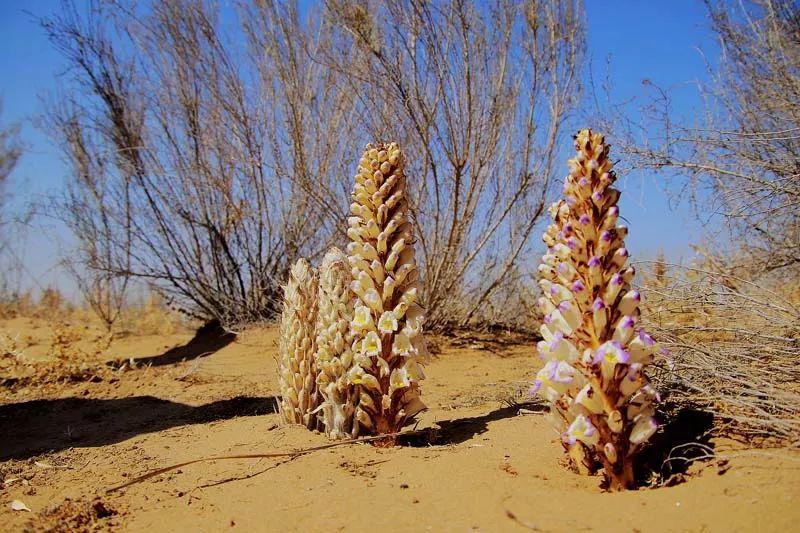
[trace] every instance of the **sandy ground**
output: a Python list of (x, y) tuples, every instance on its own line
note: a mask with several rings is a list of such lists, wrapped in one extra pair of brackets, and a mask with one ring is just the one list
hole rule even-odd
[[(441, 352), (428, 367), (422, 394), (429, 407), (417, 427), (439, 427), (436, 438), (388, 450), (364, 444), (336, 447), (293, 458), (220, 460), (192, 464), (107, 495), (104, 491), (155, 468), (207, 456), (288, 451), (327, 443), (327, 438), (299, 427), (281, 426), (275, 410), (275, 329), (248, 330), (237, 338), (201, 338), (187, 344), (192, 334), (126, 338), (112, 345), (114, 357), (144, 359), (149, 365), (86, 382), (62, 386), (0, 391), (0, 531), (44, 530), (209, 531), (528, 531), (798, 531), (800, 508), (800, 455), (784, 451), (744, 450), (719, 442), (710, 442), (727, 461), (696, 462), (675, 486), (613, 494), (601, 492), (598, 478), (583, 478), (564, 467), (561, 448), (544, 412), (534, 405), (508, 406), (535, 369), (532, 346), (480, 341), (441, 342)], [(11, 511), (11, 501), (21, 500), (31, 511)], [(20, 324), (0, 323), (2, 329)]]

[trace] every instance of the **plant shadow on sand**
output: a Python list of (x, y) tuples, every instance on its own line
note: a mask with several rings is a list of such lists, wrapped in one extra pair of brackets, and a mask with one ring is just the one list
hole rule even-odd
[[(213, 320), (197, 329), (193, 338), (184, 345), (172, 348), (162, 354), (132, 359), (137, 366), (160, 366), (179, 363), (209, 356), (232, 343), (236, 338), (236, 334), (225, 329), (220, 325), (219, 321)], [(107, 364), (115, 368), (119, 368), (129, 360), (113, 360)]]
[(714, 445), (711, 439), (714, 417), (712, 413), (691, 407), (677, 408), (668, 404), (664, 408), (675, 411), (668, 418), (669, 422), (656, 434), (639, 459), (640, 485), (652, 485), (652, 480), (656, 481), (656, 486), (668, 486), (680, 483), (686, 480), (685, 475), (693, 462), (711, 459), (714, 453)]
[(71, 398), (38, 400), (0, 406), (0, 433), (3, 437), (3, 445), (0, 451), (0, 460), (17, 459), (26, 459), (47, 451), (57, 451), (72, 447), (92, 447), (116, 443), (141, 434), (150, 433), (181, 425), (198, 424), (244, 416), (255, 416), (278, 412), (276, 397), (253, 397), (241, 396), (197, 406), (193, 406), (148, 396), (135, 396), (126, 398), (106, 399)]
[[(671, 486), (686, 481), (687, 472), (692, 462), (712, 459), (714, 451), (714, 445), (711, 439), (711, 432), (714, 422), (714, 416), (709, 412), (689, 407), (677, 408), (670, 406), (676, 410), (670, 418), (670, 422), (663, 426), (639, 459), (639, 473), (638, 486), (643, 487)], [(547, 413), (548, 407), (539, 401), (512, 405), (496, 409), (484, 415), (448, 420), (437, 421), (435, 427), (413, 434), (401, 437), (399, 444), (413, 447), (423, 447), (433, 445), (449, 445), (463, 443), (487, 431), (490, 422), (514, 417), (520, 415), (520, 409), (524, 409), (531, 413)]]
[(399, 438), (399, 444), (415, 447), (422, 447), (430, 445), (447, 445), (463, 443), (487, 431), (489, 422), (515, 417), (520, 415), (520, 409), (525, 409), (534, 412), (545, 412), (549, 409), (544, 404), (537, 402), (529, 402), (506, 406), (494, 410), (484, 415), (447, 420), (441, 420), (436, 422), (437, 427), (432, 428), (428, 431)]

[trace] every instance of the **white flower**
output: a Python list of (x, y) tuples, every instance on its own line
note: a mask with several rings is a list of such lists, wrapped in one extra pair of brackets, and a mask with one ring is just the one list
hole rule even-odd
[(657, 429), (658, 425), (654, 418), (651, 416), (647, 416), (639, 415), (635, 421), (633, 428), (631, 431), (630, 438), (631, 443), (636, 444), (642, 443), (648, 440)]
[(556, 332), (550, 341), (540, 341), (537, 345), (540, 355), (545, 358), (568, 361), (572, 362), (576, 360), (578, 356), (578, 351), (572, 343), (565, 339), (561, 332)]
[(379, 355), (382, 351), (382, 346), (381, 339), (375, 331), (369, 331), (365, 337), (362, 342), (362, 352), (370, 356), (374, 356)]
[(570, 444), (574, 444), (579, 441), (589, 446), (593, 446), (599, 442), (599, 435), (597, 429), (594, 427), (589, 419), (583, 415), (578, 415), (567, 430), (566, 435), (567, 442)]
[(401, 331), (394, 336), (394, 339), (392, 349), (393, 354), (401, 356), (408, 356), (412, 349), (412, 345), (409, 336), (404, 332), (406, 331)]
[(376, 377), (364, 371), (360, 366), (356, 365), (351, 368), (347, 375), (348, 381), (354, 385), (361, 385), (369, 389), (379, 391), (380, 389), (379, 383)]
[(381, 316), (379, 320), (377, 325), (378, 329), (381, 333), (387, 334), (394, 333), (398, 328), (398, 320), (396, 314), (392, 311), (385, 311)]
[(651, 362), (653, 354), (658, 350), (658, 346), (651, 336), (647, 334), (644, 330), (640, 330), (629, 343), (628, 346), (632, 362), (645, 364)]
[(563, 361), (550, 360), (545, 365), (537, 374), (537, 378), (535, 386), (535, 390), (549, 399), (552, 395), (552, 391), (560, 395), (567, 391), (570, 386), (573, 382), (575, 374), (575, 369), (570, 365)]
[(354, 317), (352, 325), (355, 330), (360, 332), (365, 330), (369, 330), (373, 329), (373, 321), (371, 312), (369, 308), (359, 304), (355, 309)]
[(597, 393), (592, 388), (591, 384), (587, 383), (578, 393), (575, 398), (575, 402), (581, 405), (593, 414), (599, 414), (603, 412), (603, 405)]
[(371, 309), (377, 313), (382, 313), (383, 309), (383, 306), (381, 298), (376, 289), (370, 288), (362, 296), (363, 300), (369, 307)]
[(604, 445), (604, 453), (609, 462), (615, 463), (617, 459), (617, 454), (615, 446), (610, 441)]
[(609, 341), (600, 346), (595, 353), (593, 362), (600, 365), (601, 371), (603, 376), (606, 380), (613, 376), (617, 364), (627, 364), (629, 361), (629, 354), (624, 350), (619, 342), (615, 341)]

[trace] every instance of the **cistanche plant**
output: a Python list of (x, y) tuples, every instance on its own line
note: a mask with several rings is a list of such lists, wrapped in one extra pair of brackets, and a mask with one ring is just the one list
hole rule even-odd
[[(375, 435), (396, 433), (425, 407), (420, 398), (419, 382), (424, 376), (420, 363), (425, 361), (427, 354), (422, 328), (425, 314), (417, 302), (421, 288), (415, 258), (413, 229), (410, 221), (406, 192), (406, 178), (403, 171), (403, 157), (396, 143), (367, 145), (356, 172), (347, 234), (350, 241), (346, 249), (353, 279), (351, 286), (356, 298), (352, 325), (353, 343), (353, 365), (347, 373), (348, 383), (359, 386), (359, 398), (355, 413), (357, 432)], [(394, 444), (395, 438), (388, 437), (377, 444), (389, 446)]]
[(659, 396), (649, 383), (645, 370), (658, 348), (653, 339), (639, 326), (641, 294), (630, 286), (636, 272), (632, 266), (626, 266), (629, 254), (623, 243), (629, 229), (619, 222), (619, 190), (612, 187), (616, 179), (603, 136), (587, 129), (579, 132), (575, 138), (576, 156), (568, 161), (569, 171), (564, 188), (564, 198), (550, 206), (553, 222), (542, 237), (548, 248), (539, 267), (540, 285), (544, 294), (538, 302), (545, 316), (537, 351), (546, 364), (538, 373), (533, 391), (550, 403), (552, 415), (562, 432), (562, 441), (575, 467), (582, 473), (593, 473), (601, 465), (609, 490), (622, 490), (635, 487), (634, 458), (657, 428), (653, 407)]
[(318, 308), (316, 328), (316, 362), (318, 371), (317, 384), (321, 402), (317, 408), (319, 418), (327, 435), (334, 439), (357, 437), (359, 425), (353, 423), (359, 394), (358, 385), (352, 385), (348, 382), (347, 375), (353, 363), (352, 338), (351, 326), (354, 314), (354, 295), (351, 290), (352, 277), (346, 255), (339, 248), (331, 248), (324, 257), (319, 270)]
[(283, 308), (281, 317), (278, 362), (278, 372), (281, 400), (279, 405), (282, 418), (287, 423), (302, 424), (311, 429), (317, 429), (317, 418), (314, 412), (318, 403), (318, 394), (316, 382), (317, 372), (315, 360), (315, 326), (317, 318), (318, 277), (306, 259), (300, 258), (291, 268), (288, 280), (284, 288)]

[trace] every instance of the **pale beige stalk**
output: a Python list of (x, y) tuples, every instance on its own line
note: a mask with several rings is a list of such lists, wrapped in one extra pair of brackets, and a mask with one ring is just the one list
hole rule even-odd
[[(352, 327), (354, 365), (348, 372), (348, 383), (360, 386), (359, 402), (355, 414), (359, 432), (379, 435), (397, 432), (425, 407), (419, 397), (419, 381), (424, 377), (420, 363), (428, 356), (422, 331), (423, 309), (417, 304), (420, 288), (413, 244), (414, 237), (407, 204), (403, 157), (396, 143), (386, 144), (368, 144), (359, 164), (355, 179), (348, 229), (349, 244), (347, 250), (353, 278), (352, 289), (356, 297)], [(395, 439), (390, 437), (378, 444), (391, 446)]]
[(314, 360), (315, 344), (315, 327), (317, 316), (317, 298), (318, 282), (316, 274), (306, 260), (301, 258), (292, 266), (287, 284), (284, 288), (284, 301), (280, 327), (278, 371), (281, 396), (280, 409), (283, 420), (288, 423), (302, 424), (311, 429), (317, 428), (317, 416), (313, 413), (318, 403), (318, 395), (316, 385), (316, 365)]
[(320, 396), (318, 416), (329, 438), (338, 439), (358, 436), (358, 424), (353, 423), (359, 393), (358, 386), (349, 384), (346, 378), (353, 362), (351, 323), (353, 319), (354, 297), (350, 287), (352, 278), (346, 255), (337, 248), (331, 248), (323, 259), (319, 274), (319, 289), (316, 343), (317, 384)]

